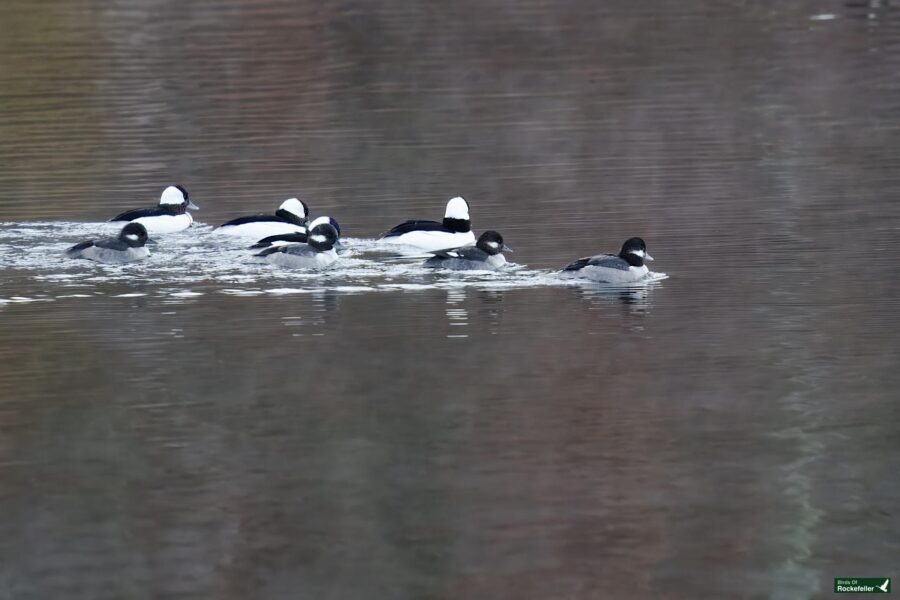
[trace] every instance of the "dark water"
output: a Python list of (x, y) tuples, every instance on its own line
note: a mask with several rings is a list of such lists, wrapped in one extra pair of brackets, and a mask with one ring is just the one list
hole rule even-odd
[[(830, 598), (834, 577), (900, 576), (899, 268), (895, 248), (900, 222), (900, 9), (889, 2), (465, 1), (451, 3), (341, 2), (116, 2), (8, 0), (0, 5), (0, 598)], [(500, 229), (527, 270), (503, 279), (436, 277), (357, 255), (332, 275), (306, 276), (245, 264), (245, 252), (212, 241), (206, 225), (169, 238), (145, 266), (116, 268), (62, 262), (57, 254), (118, 210), (152, 204), (170, 182), (181, 182), (202, 208), (197, 220), (213, 225), (240, 214), (270, 210), (287, 196), (302, 195), (318, 214), (333, 214), (352, 238), (371, 238), (405, 217), (437, 217), (452, 194), (469, 199), (476, 229)], [(642, 235), (667, 280), (645, 288), (618, 290), (558, 285), (548, 273), (580, 255), (613, 250), (631, 235)]]

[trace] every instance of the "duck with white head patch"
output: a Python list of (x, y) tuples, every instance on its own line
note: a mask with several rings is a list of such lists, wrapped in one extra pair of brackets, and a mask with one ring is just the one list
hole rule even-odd
[(296, 233), (305, 233), (307, 229), (308, 215), (308, 208), (305, 202), (297, 198), (290, 198), (282, 203), (274, 214), (260, 214), (242, 217), (231, 220), (219, 226), (215, 231), (219, 233), (236, 236), (259, 239), (267, 236)]
[(512, 249), (505, 245), (502, 237), (498, 232), (490, 230), (482, 233), (475, 246), (468, 246), (454, 249), (433, 251), (434, 256), (426, 260), (423, 267), (453, 270), (497, 270), (504, 266), (506, 262), (503, 252), (512, 252)]
[(274, 246), (270, 247), (255, 255), (264, 258), (272, 264), (295, 269), (323, 269), (329, 267), (338, 259), (334, 247), (338, 240), (338, 231), (329, 223), (323, 222), (310, 229), (307, 238), (307, 243), (297, 243)]
[(423, 220), (410, 220), (396, 226), (381, 236), (383, 242), (407, 245), (428, 251), (432, 251), (467, 246), (475, 243), (475, 237), (472, 231), (468, 203), (461, 197), (455, 197), (450, 200), (447, 205), (444, 218), (442, 222)]
[(200, 210), (190, 199), (186, 189), (179, 185), (168, 186), (162, 193), (157, 207), (132, 210), (120, 214), (110, 220), (110, 222), (134, 222), (142, 224), (149, 233), (173, 233), (189, 228), (194, 221), (187, 210)]
[[(250, 246), (250, 249), (258, 249), (265, 248), (293, 243), (307, 243), (308, 239), (308, 232), (299, 232), (267, 236)], [(320, 224), (325, 223), (331, 224), (335, 229), (340, 237), (341, 233), (341, 228), (336, 220), (327, 216), (320, 216), (309, 223), (307, 227), (311, 229)], [(338, 250), (342, 247), (340, 239), (338, 239), (335, 246)]]
[(645, 278), (650, 271), (643, 262), (654, 260), (646, 251), (646, 245), (643, 239), (636, 237), (627, 239), (618, 255), (597, 255), (580, 259), (566, 266), (561, 272), (563, 276), (581, 278), (604, 283), (622, 284), (635, 282)]
[(68, 258), (85, 259), (107, 263), (126, 263), (146, 259), (150, 254), (145, 244), (155, 244), (155, 242), (148, 239), (148, 231), (141, 223), (128, 223), (116, 238), (106, 238), (82, 242), (68, 249), (65, 254)]

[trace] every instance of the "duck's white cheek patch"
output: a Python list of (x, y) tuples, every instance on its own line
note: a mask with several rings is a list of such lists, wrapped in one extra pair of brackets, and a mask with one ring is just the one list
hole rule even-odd
[(182, 192), (177, 188), (173, 186), (169, 186), (163, 192), (160, 199), (160, 204), (173, 205), (184, 204), (185, 198)]
[(445, 217), (446, 218), (469, 220), (469, 211), (467, 202), (461, 197), (455, 197), (449, 201), (446, 208)]
[(499, 247), (499, 244), (496, 242), (490, 241), (492, 242), (487, 242), (487, 245), (492, 248), (495, 249)]
[(281, 204), (280, 208), (288, 211), (304, 219), (307, 216), (306, 211), (304, 206), (298, 198), (292, 198), (285, 201)]
[(310, 237), (311, 240), (317, 243), (322, 243), (326, 241), (328, 239), (324, 236), (320, 235), (314, 235)]
[(137, 241), (139, 238), (140, 237), (134, 234), (127, 234), (125, 237), (130, 240), (133, 241)]
[(645, 251), (641, 250), (633, 250), (629, 252), (643, 258), (645, 255)]

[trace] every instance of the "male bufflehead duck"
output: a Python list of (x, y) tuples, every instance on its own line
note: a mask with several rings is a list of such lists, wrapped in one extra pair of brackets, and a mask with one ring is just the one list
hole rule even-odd
[(308, 207), (303, 201), (296, 198), (290, 198), (282, 203), (274, 215), (260, 214), (242, 217), (226, 222), (217, 228), (216, 232), (225, 234), (259, 239), (267, 236), (294, 233), (305, 233), (308, 220)]
[(286, 267), (300, 269), (322, 269), (330, 266), (338, 259), (334, 247), (338, 239), (337, 230), (329, 223), (321, 223), (309, 230), (307, 244), (289, 244), (270, 247), (254, 256), (263, 257), (270, 263)]
[(568, 265), (562, 270), (562, 274), (566, 276), (584, 278), (599, 282), (610, 283), (631, 283), (639, 280), (646, 276), (649, 271), (643, 262), (654, 260), (647, 252), (645, 242), (638, 237), (627, 239), (618, 255), (597, 255), (580, 259)]
[(142, 224), (150, 233), (171, 233), (181, 231), (191, 226), (193, 222), (191, 215), (187, 212), (188, 209), (195, 210), (200, 210), (189, 198), (187, 190), (179, 185), (174, 185), (166, 188), (161, 195), (158, 206), (151, 208), (133, 210), (122, 213), (111, 219), (110, 222), (136, 222)]
[(443, 221), (439, 223), (435, 221), (419, 220), (409, 220), (397, 226), (380, 236), (384, 242), (401, 244), (417, 247), (427, 251), (432, 251), (460, 247), (475, 244), (475, 238), (472, 231), (467, 202), (461, 197), (455, 197), (448, 202)]
[(430, 268), (438, 268), (454, 270), (497, 270), (507, 263), (502, 251), (512, 252), (512, 249), (505, 245), (502, 237), (498, 232), (490, 230), (484, 232), (478, 239), (476, 246), (468, 246), (454, 249), (433, 251), (434, 256), (426, 260), (423, 266)]
[(118, 237), (84, 241), (68, 249), (65, 254), (70, 258), (80, 258), (107, 263), (125, 263), (145, 259), (151, 254), (144, 244), (156, 242), (148, 239), (147, 229), (140, 223), (133, 222), (126, 225), (121, 231)]
[[(307, 243), (308, 237), (308, 232), (299, 232), (275, 235), (268, 236), (251, 245), (249, 249), (265, 248), (293, 243)], [(334, 246), (339, 248), (341, 245), (340, 239), (341, 231), (340, 226), (336, 220), (327, 216), (322, 216), (315, 219), (308, 224), (307, 228), (311, 229), (320, 224), (325, 223), (329, 223), (334, 227), (338, 234), (338, 240)]]

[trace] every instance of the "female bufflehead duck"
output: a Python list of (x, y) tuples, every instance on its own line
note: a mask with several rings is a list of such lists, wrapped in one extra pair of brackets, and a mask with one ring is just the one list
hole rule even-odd
[[(306, 231), (293, 233), (268, 236), (251, 245), (249, 249), (265, 248), (293, 243), (307, 243), (308, 235)], [(331, 224), (337, 232), (339, 239), (341, 234), (341, 230), (338, 223), (335, 219), (325, 216), (321, 216), (310, 222), (307, 227), (311, 229), (320, 224), (325, 223)], [(341, 246), (340, 239), (334, 245), (339, 248)]]
[(150, 233), (171, 233), (184, 230), (192, 225), (193, 220), (187, 209), (198, 210), (200, 208), (191, 202), (186, 189), (178, 185), (174, 185), (166, 188), (163, 192), (157, 207), (127, 211), (111, 219), (110, 222), (136, 222), (142, 224)]
[(562, 274), (568, 276), (584, 278), (599, 282), (610, 283), (631, 283), (639, 280), (646, 276), (649, 271), (643, 262), (654, 260), (646, 251), (645, 242), (640, 238), (635, 237), (626, 241), (618, 255), (598, 255), (579, 259), (564, 268)]
[(141, 223), (128, 223), (116, 238), (107, 238), (82, 242), (68, 249), (65, 254), (70, 258), (82, 258), (107, 263), (125, 263), (145, 259), (151, 254), (144, 244), (156, 242), (148, 239), (147, 229)]
[(461, 197), (455, 197), (448, 202), (443, 221), (411, 220), (398, 225), (381, 236), (382, 241), (417, 247), (427, 251), (432, 251), (460, 247), (474, 244), (475, 238), (472, 231), (467, 202)]
[(308, 240), (306, 244), (289, 244), (270, 247), (255, 255), (263, 257), (270, 263), (286, 267), (301, 269), (321, 269), (331, 266), (337, 259), (337, 255), (333, 248), (338, 239), (337, 230), (329, 223), (321, 223), (310, 229), (308, 235)]
[(498, 232), (490, 230), (484, 232), (478, 239), (476, 246), (470, 246), (448, 250), (433, 251), (434, 256), (426, 260), (423, 266), (430, 268), (438, 268), (454, 270), (497, 270), (507, 263), (502, 251), (512, 252), (512, 249), (505, 245), (502, 237)]
[(290, 198), (282, 203), (274, 215), (260, 214), (242, 217), (226, 222), (217, 228), (216, 232), (225, 234), (259, 239), (266, 236), (294, 233), (305, 233), (308, 219), (308, 207), (303, 201), (296, 198)]

